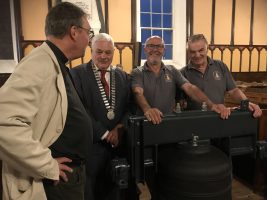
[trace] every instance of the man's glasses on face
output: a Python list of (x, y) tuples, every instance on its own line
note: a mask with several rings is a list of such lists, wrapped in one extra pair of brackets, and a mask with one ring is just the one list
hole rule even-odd
[(86, 31), (90, 39), (92, 39), (94, 36), (94, 31), (91, 29), (89, 29), (79, 26), (78, 27)]
[(158, 45), (152, 44), (148, 44), (144, 47), (151, 49), (163, 49), (164, 47), (164, 45), (162, 44), (156, 44)]

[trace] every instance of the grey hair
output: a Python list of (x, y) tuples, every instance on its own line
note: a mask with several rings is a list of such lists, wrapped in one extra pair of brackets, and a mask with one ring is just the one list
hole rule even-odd
[(156, 35), (152, 36), (146, 39), (145, 44), (145, 48), (149, 40), (154, 39), (152, 38), (157, 38), (161, 40), (163, 45), (165, 46), (165, 42), (164, 42), (163, 38), (159, 37), (161, 36)]
[(188, 43), (193, 43), (198, 41), (203, 40), (208, 47), (208, 42), (205, 36), (203, 35), (205, 34), (193, 34), (195, 35), (191, 35), (188, 39)]
[(93, 49), (95, 42), (100, 41), (104, 41), (111, 42), (113, 47), (114, 47), (114, 41), (113, 39), (109, 34), (105, 33), (100, 33), (96, 35), (95, 35), (92, 40), (91, 45), (92, 49)]
[(82, 26), (82, 18), (84, 17), (88, 17), (88, 16), (82, 9), (75, 5), (71, 3), (67, 2), (62, 2), (64, 3), (60, 3), (55, 6), (51, 8), (46, 17), (45, 24), (45, 32), (46, 36), (52, 35), (58, 38), (63, 38), (68, 32), (71, 26)]

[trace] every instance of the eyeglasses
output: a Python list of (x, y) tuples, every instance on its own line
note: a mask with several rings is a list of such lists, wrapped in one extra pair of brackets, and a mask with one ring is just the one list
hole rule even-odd
[(154, 45), (156, 44), (148, 44), (144, 47), (146, 47), (150, 49), (155, 49), (153, 48), (160, 49), (164, 48), (164, 45), (162, 44)]
[(92, 39), (94, 36), (94, 31), (91, 29), (89, 29), (79, 26), (78, 27), (86, 31), (90, 39)]

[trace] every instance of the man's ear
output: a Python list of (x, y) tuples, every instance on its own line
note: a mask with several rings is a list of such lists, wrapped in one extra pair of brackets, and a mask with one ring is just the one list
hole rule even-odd
[(162, 57), (164, 60), (166, 53), (166, 48), (164, 46), (163, 55), (162, 53)]
[(75, 26), (71, 26), (70, 30), (69, 31), (69, 35), (72, 40), (75, 40), (77, 33), (78, 29), (77, 31), (78, 28)]

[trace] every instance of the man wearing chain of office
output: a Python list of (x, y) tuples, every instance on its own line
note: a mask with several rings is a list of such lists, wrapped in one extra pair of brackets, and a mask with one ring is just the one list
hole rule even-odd
[(114, 42), (111, 36), (105, 33), (101, 33), (93, 37), (91, 45), (92, 59), (86, 64), (81, 65), (72, 69), (71, 73), (77, 90), (87, 111), (92, 118), (93, 124), (94, 143), (93, 148), (93, 157), (92, 161), (87, 168), (87, 180), (89, 184), (86, 190), (86, 199), (103, 200), (114, 198), (114, 191), (116, 191), (110, 177), (110, 161), (116, 156), (117, 150), (124, 128), (127, 122), (128, 114), (128, 106), (130, 91), (129, 79), (126, 73), (119, 68), (114, 67), (111, 65), (114, 52)]

